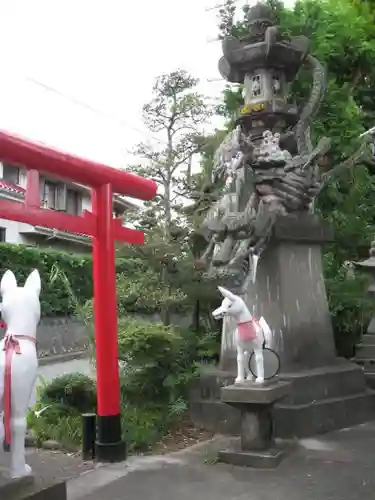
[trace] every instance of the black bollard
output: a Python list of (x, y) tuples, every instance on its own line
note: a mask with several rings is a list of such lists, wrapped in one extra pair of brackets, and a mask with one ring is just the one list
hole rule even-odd
[(82, 415), (82, 456), (83, 460), (95, 460), (95, 452), (96, 430), (96, 413), (87, 413)]

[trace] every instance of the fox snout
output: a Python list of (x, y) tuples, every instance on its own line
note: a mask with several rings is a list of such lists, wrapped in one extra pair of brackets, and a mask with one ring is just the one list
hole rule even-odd
[(226, 313), (227, 315), (227, 310), (222, 307), (220, 307), (218, 308), (212, 312), (213, 317), (216, 319), (221, 319)]

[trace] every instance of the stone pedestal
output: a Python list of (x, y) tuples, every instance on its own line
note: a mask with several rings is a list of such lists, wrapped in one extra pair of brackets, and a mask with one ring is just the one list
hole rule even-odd
[(0, 498), (6, 500), (67, 500), (66, 486), (65, 482), (51, 483), (41, 483), (32, 477), (28, 477), (10, 480), (11, 479), (6, 479), (0, 476)]
[[(288, 217), (280, 218), (275, 225), (274, 237), (259, 260), (256, 285), (250, 284), (245, 299), (250, 310), (258, 317), (263, 315), (275, 334), (271, 347), (279, 354), (281, 366), (279, 379), (288, 381), (291, 385), (290, 394), (281, 402), (275, 405), (276, 436), (286, 438), (308, 436), (366, 422), (375, 418), (375, 392), (367, 388), (363, 369), (357, 365), (336, 357), (333, 334), (327, 300), (321, 258), (321, 246), (331, 240), (331, 232), (315, 217), (307, 214), (298, 218)], [(196, 385), (192, 393), (192, 417), (198, 422), (231, 434), (240, 424), (240, 411), (222, 405), (218, 396), (219, 388), (233, 380), (236, 372), (236, 354), (233, 336), (235, 326), (228, 321), (224, 326), (220, 370), (205, 377), (200, 382), (200, 394)]]
[(223, 451), (219, 453), (219, 459), (224, 462), (236, 465), (241, 465), (262, 468), (274, 468), (279, 464), (284, 454), (282, 448), (276, 448), (274, 440), (274, 428), (272, 412), (273, 403), (285, 397), (289, 390), (289, 384), (284, 382), (278, 382), (261, 385), (262, 386), (249, 382), (240, 385), (236, 384), (223, 388), (221, 392), (223, 402), (238, 409), (241, 413), (241, 438), (240, 447), (236, 449)]
[[(264, 316), (273, 331), (274, 337), (272, 348), (279, 353), (281, 365), (281, 372), (288, 373), (332, 364), (335, 358), (335, 347), (326, 294), (321, 257), (321, 246), (332, 239), (331, 231), (322, 225), (318, 219), (307, 214), (297, 218), (290, 216), (281, 218), (276, 222), (273, 239), (258, 261), (256, 285), (250, 284), (245, 299), (249, 308), (257, 317)], [(236, 371), (236, 355), (233, 336), (234, 326), (226, 321), (223, 334), (220, 368), (226, 371)]]

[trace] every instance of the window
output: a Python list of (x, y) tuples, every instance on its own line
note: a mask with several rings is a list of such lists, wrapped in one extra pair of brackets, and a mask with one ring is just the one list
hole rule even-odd
[(3, 163), (3, 179), (14, 184), (19, 184), (20, 170), (19, 168), (9, 164)]
[(57, 203), (57, 185), (54, 183), (50, 181), (45, 181), (44, 185), (43, 202), (44, 208), (55, 209), (56, 209)]
[(262, 94), (261, 75), (254, 75), (252, 79), (252, 97), (257, 97), (261, 95)]
[(6, 242), (6, 228), (2, 227), (0, 227), (0, 242)]
[(78, 191), (72, 189), (68, 189), (67, 192), (67, 202), (66, 209), (67, 213), (71, 214), (72, 215), (80, 215), (82, 212), (82, 194)]

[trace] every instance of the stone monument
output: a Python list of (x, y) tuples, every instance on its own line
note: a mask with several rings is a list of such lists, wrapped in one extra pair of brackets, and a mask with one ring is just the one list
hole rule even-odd
[[(363, 372), (359, 366), (337, 358), (326, 294), (321, 257), (322, 246), (333, 239), (331, 230), (321, 222), (314, 212), (314, 201), (323, 187), (335, 173), (360, 161), (368, 148), (366, 140), (353, 156), (327, 173), (320, 173), (319, 160), (329, 150), (330, 140), (323, 137), (315, 147), (310, 140), (310, 124), (324, 96), (326, 81), (325, 70), (318, 60), (309, 53), (309, 41), (305, 36), (283, 38), (272, 20), (272, 11), (264, 4), (256, 4), (248, 12), (249, 36), (241, 40), (229, 35), (222, 40), (223, 56), (219, 63), (219, 70), (227, 81), (243, 85), (244, 106), (239, 112), (234, 131), (230, 132), (216, 153), (212, 182), (225, 184), (221, 197), (210, 209), (203, 223), (201, 233), (207, 242), (206, 249), (197, 263), (213, 286), (220, 285), (242, 296), (252, 314), (265, 317), (273, 333), (273, 349), (279, 354), (281, 367), (280, 379), (290, 382), (290, 394), (275, 406), (276, 434), (280, 437), (305, 436), (366, 421), (375, 417), (375, 393), (366, 388)], [(233, 321), (224, 320), (220, 366), (221, 372), (208, 375), (192, 393), (192, 417), (207, 424), (216, 419), (220, 430), (238, 429), (238, 415), (220, 406), (218, 386), (230, 383), (236, 371), (236, 358)], [(288, 94), (288, 84), (296, 78), (302, 65), (312, 72), (311, 92), (303, 107), (299, 109)]]
[[(0, 422), (0, 439), (3, 443), (4, 451), (10, 453), (10, 466), (8, 478), (0, 477), (0, 497), (15, 500), (19, 498), (25, 499), (30, 497), (36, 500), (40, 498), (49, 498), (46, 485), (38, 485), (34, 480), (30, 466), (26, 463), (25, 444), (26, 429), (27, 425), (26, 420), (31, 395), (37, 376), (38, 361), (36, 351), (36, 334), (41, 312), (39, 297), (41, 289), (41, 281), (38, 271), (34, 270), (27, 279), (23, 287), (18, 286), (16, 278), (11, 270), (7, 270), (2, 277), (0, 288), (2, 300), (1, 307), (2, 320), (6, 323), (6, 333), (0, 344), (0, 414), (2, 418)], [(66, 500), (66, 491), (65, 484), (51, 484), (51, 497)]]

